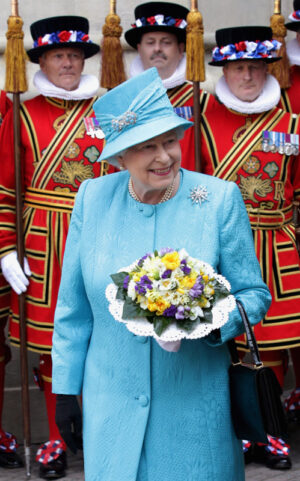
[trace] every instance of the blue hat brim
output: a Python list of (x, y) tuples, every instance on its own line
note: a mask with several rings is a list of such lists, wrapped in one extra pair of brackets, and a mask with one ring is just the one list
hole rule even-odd
[(99, 161), (105, 160), (114, 166), (119, 167), (117, 157), (120, 153), (129, 148), (172, 130), (180, 128), (184, 131), (193, 125), (193, 122), (184, 119), (175, 114), (171, 116), (161, 117), (145, 124), (140, 124), (136, 126), (131, 126), (130, 128), (126, 129), (114, 140), (106, 144), (98, 160)]

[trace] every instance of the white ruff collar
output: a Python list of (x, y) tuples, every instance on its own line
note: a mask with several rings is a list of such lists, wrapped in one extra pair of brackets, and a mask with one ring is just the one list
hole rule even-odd
[(296, 38), (288, 42), (286, 46), (288, 58), (291, 65), (300, 65), (300, 45)]
[(258, 98), (252, 102), (246, 102), (239, 99), (231, 92), (227, 84), (224, 75), (219, 79), (216, 85), (216, 95), (221, 102), (228, 108), (232, 109), (238, 112), (248, 114), (261, 113), (269, 110), (276, 106), (279, 102), (281, 93), (279, 84), (273, 75), (268, 74), (264, 87)]
[(87, 99), (93, 97), (97, 93), (99, 86), (98, 80), (95, 76), (91, 75), (81, 75), (80, 82), (78, 88), (74, 90), (68, 91), (58, 87), (51, 83), (43, 72), (40, 70), (35, 73), (33, 81), (34, 85), (41, 94), (46, 97), (52, 97), (67, 100), (80, 100)]
[[(176, 87), (183, 84), (186, 80), (185, 76), (186, 70), (186, 58), (185, 54), (184, 54), (177, 67), (173, 74), (167, 79), (162, 79), (162, 82), (165, 88), (168, 89)], [(130, 66), (130, 77), (133, 77), (145, 71), (141, 60), (140, 55), (137, 55), (132, 62)]]

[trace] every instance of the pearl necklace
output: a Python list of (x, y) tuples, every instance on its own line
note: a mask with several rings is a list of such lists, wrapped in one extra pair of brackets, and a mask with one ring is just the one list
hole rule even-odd
[[(175, 179), (175, 177), (173, 181), (167, 188), (163, 196), (159, 202), (157, 203), (159, 204), (163, 203), (170, 199), (172, 197), (174, 189)], [(131, 176), (129, 179), (128, 186), (129, 193), (133, 199), (141, 203), (141, 201), (138, 197), (134, 190)]]

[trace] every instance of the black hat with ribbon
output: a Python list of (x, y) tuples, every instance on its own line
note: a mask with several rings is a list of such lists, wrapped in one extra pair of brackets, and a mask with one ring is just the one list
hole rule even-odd
[(137, 6), (134, 11), (135, 17), (135, 23), (132, 24), (132, 28), (125, 32), (125, 38), (128, 44), (134, 48), (137, 48), (137, 44), (140, 43), (142, 35), (145, 33), (156, 31), (165, 31), (176, 35), (179, 43), (186, 43), (186, 28), (187, 24), (186, 20), (189, 10), (182, 6), (174, 3), (160, 2), (149, 2)]
[(39, 57), (45, 52), (52, 49), (69, 47), (72, 48), (79, 48), (83, 50), (85, 58), (88, 58), (99, 52), (99, 46), (91, 41), (89, 38), (89, 23), (86, 18), (78, 16), (61, 16), (42, 19), (33, 23), (30, 27), (31, 34), (34, 41), (33, 48), (27, 51), (28, 56), (33, 63), (39, 63)]
[(285, 24), (286, 28), (293, 31), (297, 31), (300, 30), (300, 0), (294, 0), (293, 4), (294, 10), (289, 16), (288, 18), (291, 21)]
[(216, 31), (216, 40), (217, 46), (213, 49), (212, 56), (212, 61), (208, 63), (213, 66), (222, 66), (229, 62), (240, 60), (262, 60), (269, 64), (281, 59), (275, 55), (281, 44), (277, 41), (272, 39), (272, 30), (270, 27), (260, 26), (241, 26), (239, 27), (234, 27), (221, 29)]

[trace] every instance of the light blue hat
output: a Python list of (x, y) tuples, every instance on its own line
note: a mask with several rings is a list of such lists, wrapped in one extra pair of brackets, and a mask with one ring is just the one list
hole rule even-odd
[(175, 129), (179, 129), (183, 131), (190, 127), (193, 123), (178, 116), (174, 111), (156, 68), (152, 68), (114, 88), (96, 101), (93, 107), (97, 120), (105, 136), (106, 143), (99, 160), (106, 160), (112, 164), (118, 166), (117, 155), (128, 148), (171, 130)]

